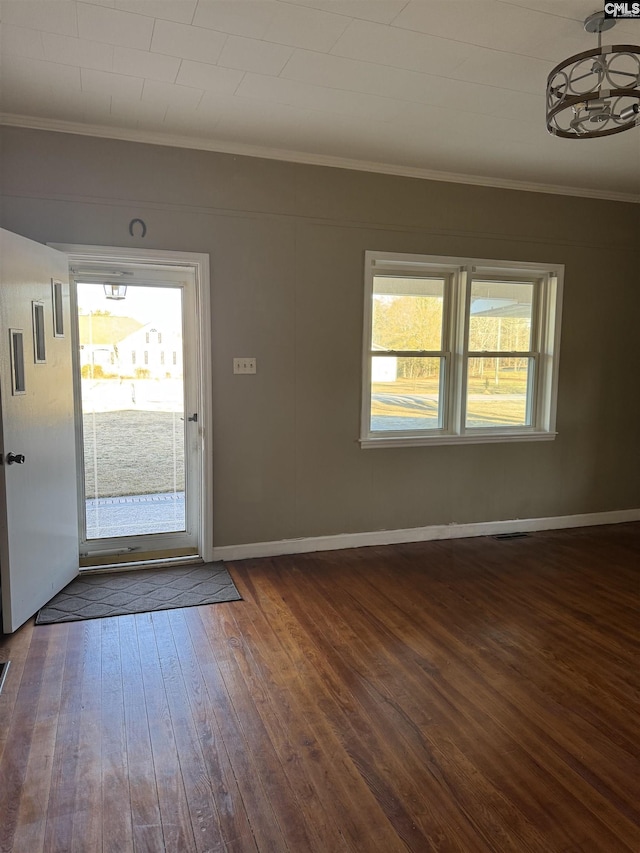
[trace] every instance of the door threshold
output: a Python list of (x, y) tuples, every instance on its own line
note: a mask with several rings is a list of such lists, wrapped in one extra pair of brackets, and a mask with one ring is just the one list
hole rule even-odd
[(187, 555), (182, 557), (171, 556), (172, 557), (104, 564), (80, 567), (79, 571), (80, 575), (96, 574), (123, 571), (131, 571), (155, 568), (166, 568), (182, 566), (203, 564), (204, 561), (202, 557), (195, 555)]
[(152, 564), (157, 561), (163, 561), (172, 560), (176, 561), (191, 560), (197, 562), (201, 560), (197, 547), (178, 547), (170, 549), (154, 549), (147, 546), (146, 548), (126, 548), (81, 552), (79, 559), (80, 573), (87, 569), (96, 570), (102, 567), (133, 566), (144, 566)]

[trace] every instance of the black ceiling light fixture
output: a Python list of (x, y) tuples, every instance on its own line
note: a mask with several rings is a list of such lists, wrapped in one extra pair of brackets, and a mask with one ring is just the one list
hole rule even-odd
[(549, 133), (563, 138), (574, 139), (603, 137), (625, 131), (640, 125), (640, 46), (623, 44), (602, 46), (602, 33), (612, 28), (617, 21), (605, 17), (603, 12), (595, 12), (584, 21), (585, 31), (598, 35), (598, 47), (572, 56), (557, 65), (548, 75), (546, 93), (546, 122)]

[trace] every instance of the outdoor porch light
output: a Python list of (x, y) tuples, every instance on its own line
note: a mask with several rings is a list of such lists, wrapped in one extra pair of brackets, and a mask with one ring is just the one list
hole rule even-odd
[(546, 123), (549, 133), (565, 138), (572, 139), (604, 137), (640, 126), (640, 45), (601, 45), (602, 33), (615, 26), (615, 19), (606, 19), (603, 12), (596, 12), (585, 19), (584, 26), (586, 32), (598, 34), (598, 47), (575, 55), (558, 64), (548, 75), (546, 93)]
[(121, 300), (125, 298), (127, 289), (127, 285), (106, 283), (102, 286), (104, 287), (105, 297), (112, 300)]

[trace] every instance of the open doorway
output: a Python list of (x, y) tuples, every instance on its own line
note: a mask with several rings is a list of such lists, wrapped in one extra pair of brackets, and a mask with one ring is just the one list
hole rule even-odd
[(210, 454), (210, 385), (207, 258), (163, 253), (149, 253), (94, 247), (63, 247), (70, 257), (72, 307), (75, 317), (74, 371), (78, 470), (81, 568), (133, 563), (144, 567), (155, 561), (209, 559), (212, 548)]

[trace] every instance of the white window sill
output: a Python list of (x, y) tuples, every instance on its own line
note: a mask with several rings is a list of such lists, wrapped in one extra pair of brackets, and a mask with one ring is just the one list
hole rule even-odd
[(370, 437), (359, 440), (362, 449), (423, 446), (504, 443), (542, 441), (553, 441), (558, 433), (554, 432), (524, 432), (496, 433), (490, 433), (455, 435), (438, 434), (431, 436), (424, 435), (414, 436), (403, 435), (399, 436)]

